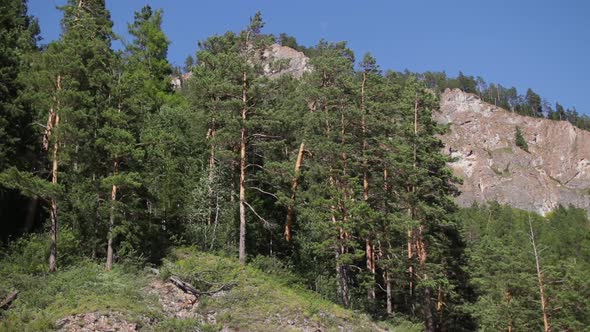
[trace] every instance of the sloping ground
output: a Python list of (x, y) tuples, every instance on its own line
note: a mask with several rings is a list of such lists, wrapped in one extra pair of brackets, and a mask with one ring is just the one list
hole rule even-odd
[[(19, 269), (0, 269), (0, 289), (20, 289), (19, 297), (5, 312), (0, 311), (0, 331), (181, 331), (384, 331), (388, 329), (406, 332), (406, 328), (395, 328), (376, 324), (367, 317), (342, 308), (301, 287), (290, 287), (289, 279), (269, 275), (249, 266), (241, 266), (234, 260), (197, 252), (191, 249), (179, 249), (161, 268), (157, 277), (149, 269), (140, 270), (120, 265), (108, 273), (103, 271), (103, 266), (85, 260), (52, 275), (44, 274), (35, 275), (12, 273), (8, 277), (4, 271), (15, 271)], [(197, 297), (185, 293), (167, 280), (172, 275), (178, 276), (206, 294)]]
[(319, 297), (319, 295), (300, 287), (289, 285), (289, 279), (271, 276), (249, 266), (241, 266), (234, 260), (197, 252), (189, 248), (176, 250), (172, 260), (164, 262), (161, 276), (176, 275), (200, 289), (212, 291), (211, 296), (202, 296), (199, 300), (199, 313), (203, 316), (207, 315), (209, 322), (216, 322), (213, 325), (226, 331), (370, 331), (385, 331), (365, 316), (344, 309)]
[[(446, 152), (457, 159), (450, 165), (456, 175), (464, 180), (460, 188), (462, 193), (457, 202), (463, 206), (469, 206), (474, 202), (495, 201), (518, 208), (545, 214), (560, 205), (572, 205), (590, 210), (590, 132), (576, 128), (566, 121), (555, 121), (518, 115), (482, 101), (478, 96), (455, 89), (445, 91), (441, 97), (441, 112), (435, 115), (437, 122), (450, 125), (450, 132), (442, 137)], [(516, 126), (520, 128), (529, 148), (528, 153), (515, 145)]]

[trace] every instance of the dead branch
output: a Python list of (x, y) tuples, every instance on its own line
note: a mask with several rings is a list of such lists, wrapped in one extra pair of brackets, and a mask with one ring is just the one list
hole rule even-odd
[(244, 202), (247, 207), (262, 221), (265, 228), (270, 229), (274, 228), (274, 225), (269, 222), (258, 214), (251, 205), (246, 202)]
[(282, 139), (282, 137), (278, 136), (267, 135), (263, 134), (251, 134), (250, 136), (254, 138), (261, 138), (278, 139)]
[(246, 164), (246, 168), (253, 167), (257, 167), (263, 170), (264, 170), (264, 167), (258, 164), (248, 164), (247, 166)]
[(271, 196), (278, 200), (279, 199), (277, 195), (274, 194), (263, 190), (257, 187), (253, 187), (251, 186), (247, 188), (252, 189), (253, 189), (258, 191), (264, 194), (270, 195)]
[(8, 309), (8, 308), (12, 302), (16, 299), (18, 295), (18, 291), (16, 290), (15, 290), (0, 302), (0, 309)]
[(170, 276), (169, 281), (186, 293), (190, 293), (196, 297), (203, 295), (212, 295), (225, 290), (228, 290), (237, 285), (237, 282), (233, 281), (229, 282), (230, 283), (223, 284), (218, 288), (214, 290), (208, 291), (198, 291), (195, 287), (176, 276)]

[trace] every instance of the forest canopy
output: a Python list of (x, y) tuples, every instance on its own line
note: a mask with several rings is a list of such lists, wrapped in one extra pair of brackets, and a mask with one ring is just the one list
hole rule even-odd
[[(176, 70), (167, 60), (169, 40), (162, 30), (163, 12), (147, 6), (138, 10), (128, 28), (132, 38), (121, 51), (113, 49), (113, 23), (103, 0), (70, 0), (61, 8), (63, 33), (57, 41), (38, 46), (39, 25), (27, 13), (25, 0), (1, 1), (0, 64), (0, 217), (3, 221), (3, 248), (16, 258), (22, 248), (38, 248), (45, 261), (25, 271), (33, 275), (59, 271), (87, 259), (103, 265), (108, 272), (117, 264), (159, 265), (174, 247), (190, 245), (201, 251), (238, 258), (242, 265), (267, 256), (269, 263), (288, 268), (297, 283), (342, 306), (365, 312), (377, 320), (421, 322), (426, 331), (520, 330), (580, 330), (590, 325), (590, 290), (585, 277), (590, 270), (590, 226), (585, 210), (560, 208), (545, 217), (496, 204), (460, 209), (454, 202), (459, 181), (447, 166), (449, 160), (437, 135), (446, 131), (431, 118), (439, 106), (439, 94), (449, 87), (477, 94), (484, 100), (520, 114), (569, 121), (581, 128), (590, 128), (588, 118), (558, 105), (551, 107), (531, 89), (521, 96), (516, 90), (465, 75), (450, 79), (444, 72), (410, 73), (381, 69), (372, 54), (355, 55), (345, 42), (320, 41), (313, 47), (301, 47), (292, 36), (265, 34), (262, 13), (255, 13), (241, 31), (229, 31), (204, 39), (184, 70), (192, 73), (180, 89), (173, 89), (171, 79)], [(305, 52), (313, 69), (297, 78), (292, 75), (267, 76), (264, 68), (289, 65), (264, 58), (264, 51), (276, 42)], [(15, 286), (10, 270), (2, 270), (1, 290)]]

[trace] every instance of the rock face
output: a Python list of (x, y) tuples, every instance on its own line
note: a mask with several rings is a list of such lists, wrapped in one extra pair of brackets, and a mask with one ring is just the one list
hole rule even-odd
[[(265, 49), (261, 55), (259, 55), (262, 60), (263, 69), (265, 75), (271, 78), (276, 78), (282, 75), (290, 74), (297, 78), (301, 78), (304, 73), (311, 71), (311, 67), (309, 64), (309, 58), (303, 53), (287, 46), (282, 46), (278, 44), (272, 44), (269, 48)], [(192, 72), (188, 72), (178, 76), (172, 76), (170, 83), (175, 90), (183, 87), (186, 81), (192, 77)]]
[[(263, 58), (267, 61), (264, 67), (265, 74), (271, 78), (286, 74), (290, 74), (299, 79), (305, 73), (311, 71), (311, 68), (309, 64), (309, 58), (304, 55), (306, 54), (286, 46), (282, 46), (278, 44), (272, 44), (263, 54)], [(271, 66), (271, 62), (280, 62), (278, 66)]]
[[(437, 122), (450, 125), (450, 132), (441, 137), (446, 152), (456, 159), (450, 165), (456, 176), (462, 178), (463, 184), (459, 187), (462, 193), (458, 198), (458, 205), (469, 206), (474, 202), (495, 201), (518, 208), (545, 214), (560, 205), (566, 206), (571, 205), (590, 210), (590, 132), (579, 129), (564, 121), (557, 121), (521, 116), (483, 102), (478, 96), (455, 89), (445, 91), (441, 97), (441, 112), (435, 115)], [(527, 143), (529, 152), (525, 151), (515, 145), (516, 126), (520, 128)]]

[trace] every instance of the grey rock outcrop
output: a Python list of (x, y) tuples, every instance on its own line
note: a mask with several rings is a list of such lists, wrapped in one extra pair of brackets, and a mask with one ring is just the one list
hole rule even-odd
[[(560, 205), (572, 205), (590, 210), (590, 132), (579, 129), (566, 122), (521, 116), (483, 102), (478, 96), (455, 89), (445, 91), (441, 97), (441, 111), (435, 115), (437, 122), (450, 125), (450, 132), (441, 137), (446, 152), (456, 159), (450, 165), (456, 175), (464, 180), (460, 187), (461, 193), (457, 202), (462, 206), (469, 206), (474, 202), (495, 201), (518, 208), (545, 214)], [(520, 128), (528, 144), (528, 153), (515, 145), (516, 126)]]
[[(273, 44), (263, 52), (263, 59), (265, 59), (264, 70), (266, 75), (272, 78), (287, 74), (291, 74), (296, 78), (300, 78), (305, 73), (311, 71), (311, 68), (309, 64), (309, 58), (305, 54), (301, 52), (286, 46), (282, 46), (278, 44)], [(278, 64), (276, 66), (272, 64)]]
[[(270, 78), (275, 78), (289, 74), (296, 78), (300, 78), (307, 72), (311, 71), (311, 67), (309, 63), (309, 58), (303, 53), (287, 46), (282, 46), (278, 44), (272, 44), (269, 48), (265, 49), (262, 54), (258, 54), (258, 56), (262, 62), (264, 73), (266, 75)], [(192, 76), (192, 72), (188, 72), (178, 76), (173, 76), (170, 83), (175, 90), (183, 87), (186, 81), (188, 81)]]

